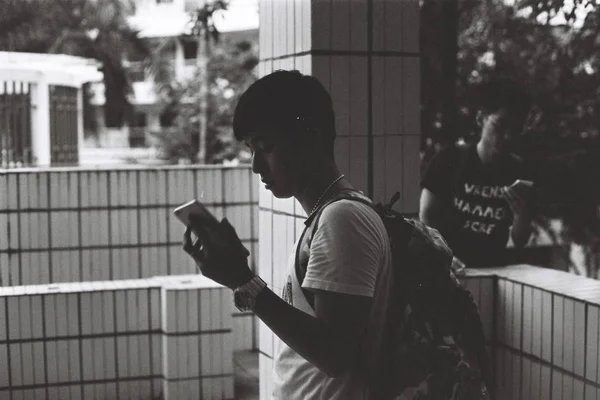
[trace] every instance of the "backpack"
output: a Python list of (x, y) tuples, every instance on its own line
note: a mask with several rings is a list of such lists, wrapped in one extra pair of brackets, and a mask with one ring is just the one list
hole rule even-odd
[[(306, 274), (310, 244), (318, 226), (320, 216), (327, 205), (343, 199), (355, 200), (372, 206), (382, 219), (388, 234), (391, 246), (393, 287), (384, 325), (381, 351), (376, 371), (365, 371), (369, 385), (371, 397), (376, 399), (429, 400), (479, 400), (490, 399), (487, 388), (491, 388), (491, 370), (481, 321), (476, 304), (470, 292), (461, 285), (451, 270), (452, 252), (438, 231), (417, 220), (405, 218), (391, 208), (401, 195), (397, 192), (388, 205), (374, 204), (365, 196), (356, 190), (342, 190), (331, 198), (305, 222), (306, 227), (297, 246), (295, 267), (298, 280), (301, 285)], [(314, 296), (312, 292), (302, 289), (309, 304), (314, 308)]]

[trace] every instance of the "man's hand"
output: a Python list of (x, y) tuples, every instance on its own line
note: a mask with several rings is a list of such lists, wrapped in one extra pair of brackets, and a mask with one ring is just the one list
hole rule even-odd
[[(220, 223), (210, 224), (205, 221), (196, 219), (192, 216), (192, 224), (188, 226), (184, 234), (183, 248), (195, 261), (203, 275), (231, 289), (235, 289), (250, 280), (254, 275), (247, 264), (248, 251), (241, 242), (235, 230), (227, 220), (223, 219)], [(194, 242), (191, 237), (193, 231), (199, 238)]]
[(504, 198), (506, 199), (513, 213), (513, 221), (511, 231), (511, 236), (515, 247), (522, 247), (526, 245), (531, 235), (532, 229), (532, 214), (531, 205), (533, 199), (532, 190), (533, 182), (521, 180), (518, 180), (503, 191)]
[(512, 185), (505, 188), (503, 192), (503, 196), (507, 201), (512, 211), (515, 216), (521, 216), (527, 214), (529, 214), (533, 182), (521, 180), (517, 180)]

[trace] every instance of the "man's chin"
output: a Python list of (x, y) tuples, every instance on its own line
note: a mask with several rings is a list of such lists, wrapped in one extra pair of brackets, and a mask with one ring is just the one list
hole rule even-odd
[(280, 191), (277, 187), (268, 186), (267, 189), (269, 191), (273, 194), (273, 196), (279, 199), (285, 199), (289, 198), (293, 196), (293, 194), (288, 193), (284, 191)]

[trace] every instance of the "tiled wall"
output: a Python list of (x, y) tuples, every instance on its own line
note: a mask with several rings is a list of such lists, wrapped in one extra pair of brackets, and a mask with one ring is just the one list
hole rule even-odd
[[(0, 286), (31, 285), (61, 282), (96, 281), (145, 278), (160, 275), (194, 274), (198, 269), (182, 249), (183, 225), (171, 214), (175, 207), (194, 198), (200, 199), (219, 218), (226, 216), (237, 231), (243, 243), (251, 252), (251, 265), (255, 267), (258, 250), (258, 186), (249, 167), (174, 166), (170, 167), (105, 169), (67, 168), (11, 170), (0, 172)], [(258, 343), (257, 331), (252, 313), (234, 311), (235, 349), (255, 349)]]
[[(332, 95), (336, 116), (337, 136), (335, 154), (339, 166), (355, 185), (377, 201), (387, 201), (397, 191), (401, 191), (402, 197), (396, 208), (400, 211), (413, 214), (418, 213), (420, 128), (419, 121), (419, 6), (416, 0), (260, 0), (260, 53), (259, 74), (263, 76), (277, 69), (294, 69), (317, 77)], [(276, 293), (280, 293), (285, 276), (287, 260), (294, 243), (302, 230), (305, 213), (296, 201), (276, 199), (261, 186), (259, 190), (259, 255), (258, 272)], [(275, 337), (261, 322), (259, 344), (260, 352), (260, 396), (264, 399), (271, 395), (270, 379)]]
[(176, 166), (151, 168), (101, 169), (68, 168), (13, 170), (0, 172), (0, 282), (4, 286), (103, 280), (147, 278), (155, 275), (196, 273), (196, 265), (182, 250), (183, 225), (171, 214), (174, 208), (194, 198), (204, 202), (219, 218), (226, 216), (236, 228), (242, 240), (252, 254), (256, 255), (258, 229), (257, 186), (249, 167)]
[[(480, 310), (486, 326), (488, 312), (493, 311), (491, 344), (492, 343), (496, 385), (496, 400), (570, 400), (574, 399), (597, 400), (600, 396), (599, 364), (600, 360), (600, 316), (600, 282), (560, 271), (521, 265), (507, 268), (484, 270), (462, 280), (479, 300)], [(487, 284), (491, 279), (493, 286)]]
[(214, 399), (233, 399), (233, 390), (231, 297), (228, 290), (199, 275), (139, 280), (132, 280), (11, 287), (0, 289), (0, 357), (0, 399), (98, 399), (117, 398), (168, 399), (199, 398)]

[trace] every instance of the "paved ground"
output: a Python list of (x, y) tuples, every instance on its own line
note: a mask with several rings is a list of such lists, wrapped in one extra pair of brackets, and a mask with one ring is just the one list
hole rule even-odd
[(250, 351), (239, 351), (234, 353), (235, 392), (235, 400), (259, 400), (259, 377), (258, 356), (258, 352)]

